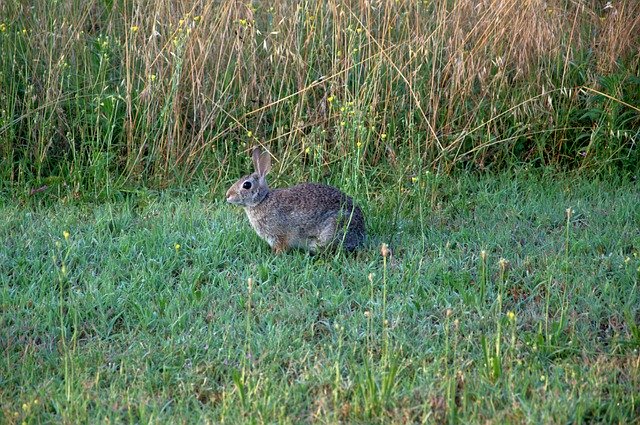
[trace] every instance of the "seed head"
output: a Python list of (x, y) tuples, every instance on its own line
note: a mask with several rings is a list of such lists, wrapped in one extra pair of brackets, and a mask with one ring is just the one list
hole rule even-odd
[(566, 209), (566, 214), (568, 219), (570, 219), (574, 211), (573, 211), (571, 207), (570, 207)]
[(503, 258), (500, 258), (499, 263), (500, 270), (503, 272), (505, 271), (509, 263), (509, 261)]

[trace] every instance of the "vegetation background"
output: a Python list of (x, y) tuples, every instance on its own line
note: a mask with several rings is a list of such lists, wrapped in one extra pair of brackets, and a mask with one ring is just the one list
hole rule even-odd
[[(637, 289), (640, 272), (640, 1), (504, 0), (346, 1), (3, 0), (0, 4), (0, 242), (0, 422), (220, 422), (499, 423), (636, 422), (640, 416), (640, 296)], [(222, 195), (230, 183), (250, 169), (249, 149), (259, 143), (274, 153), (273, 186), (282, 186), (304, 180), (328, 182), (353, 195), (367, 213), (372, 245), (356, 257), (292, 254), (275, 259), (249, 229), (240, 212), (223, 205)], [(379, 245), (389, 243), (392, 255), (381, 256)]]
[(518, 164), (637, 172), (640, 161), (638, 142), (640, 92), (639, 69), (640, 5), (634, 1), (383, 1), (357, 2), (319, 1), (266, 3), (183, 1), (9, 1), (0, 4), (0, 135), (2, 139), (0, 171), (4, 188), (60, 188), (84, 196), (106, 196), (113, 190), (142, 182), (155, 186), (184, 183), (197, 174), (212, 179), (214, 187), (247, 168), (246, 147), (260, 142), (277, 154), (279, 175), (328, 174), (331, 180), (383, 185), (391, 170), (400, 170), (410, 177), (424, 170), (499, 169)]

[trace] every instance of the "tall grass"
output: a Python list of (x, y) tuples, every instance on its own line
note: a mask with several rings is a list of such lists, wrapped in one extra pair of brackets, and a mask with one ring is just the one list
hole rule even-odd
[(460, 165), (480, 169), (503, 167), (522, 162), (541, 165), (638, 170), (640, 114), (640, 4), (633, 0), (611, 2), (543, 0), (376, 1), (226, 2), (153, 0), (47, 1), (5, 0), (0, 5), (0, 176), (5, 184), (31, 187), (36, 190), (52, 187), (78, 192), (91, 188), (98, 196), (131, 182), (142, 181), (161, 186), (203, 174), (216, 182), (227, 181), (227, 171), (247, 165), (237, 154), (258, 142), (279, 154), (278, 171), (295, 170), (293, 164), (307, 163), (311, 173), (322, 175), (330, 168), (354, 176), (385, 164), (413, 174), (432, 167), (446, 172)]

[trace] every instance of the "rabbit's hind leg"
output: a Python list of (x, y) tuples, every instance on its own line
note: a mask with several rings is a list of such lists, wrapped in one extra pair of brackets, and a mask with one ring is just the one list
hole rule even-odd
[(275, 254), (279, 254), (283, 253), (288, 249), (288, 245), (287, 238), (284, 236), (276, 236), (274, 244), (272, 246), (272, 250)]
[(335, 243), (337, 238), (341, 232), (336, 232), (337, 228), (335, 218), (331, 218), (323, 223), (318, 230), (317, 237), (315, 238), (316, 246), (320, 248), (326, 247)]

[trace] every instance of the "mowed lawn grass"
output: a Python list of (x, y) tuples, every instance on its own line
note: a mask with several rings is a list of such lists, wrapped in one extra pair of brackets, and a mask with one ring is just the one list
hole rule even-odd
[[(249, 227), (245, 214), (202, 186), (185, 191), (123, 193), (110, 202), (92, 204), (65, 199), (25, 204), (5, 199), (0, 210), (0, 422), (133, 423), (564, 423), (585, 422), (632, 423), (640, 417), (640, 192), (636, 181), (522, 173), (495, 176), (421, 177), (384, 193), (354, 194), (368, 217), (369, 246), (355, 256), (328, 253), (312, 256), (298, 250), (276, 257)], [(387, 243), (393, 254), (382, 257), (380, 244)]]

